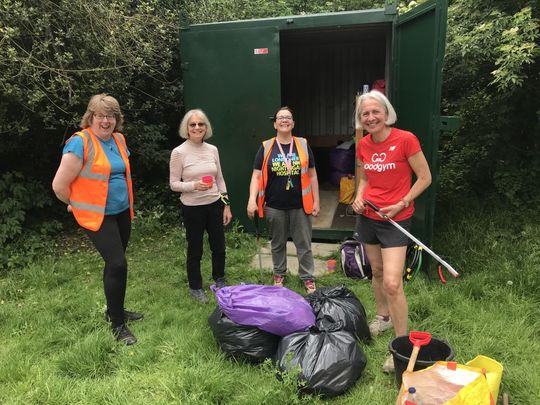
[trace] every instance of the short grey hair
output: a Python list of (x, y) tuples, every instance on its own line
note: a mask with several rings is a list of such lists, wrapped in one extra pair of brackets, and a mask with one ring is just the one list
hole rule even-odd
[(206, 125), (206, 132), (204, 138), (203, 136), (203, 141), (211, 137), (213, 133), (212, 127), (208, 118), (204, 111), (200, 109), (192, 109), (187, 112), (184, 116), (179, 126), (179, 133), (180, 137), (185, 139), (189, 139), (189, 135), (188, 124), (190, 119), (195, 115), (200, 116)]
[(376, 90), (373, 90), (369, 92), (361, 95), (357, 100), (355, 112), (355, 121), (356, 129), (363, 129), (361, 123), (360, 117), (362, 113), (362, 104), (365, 100), (369, 99), (373, 99), (379, 103), (384, 107), (388, 117), (384, 124), (389, 126), (393, 124), (397, 121), (397, 115), (394, 108), (386, 96), (382, 93)]

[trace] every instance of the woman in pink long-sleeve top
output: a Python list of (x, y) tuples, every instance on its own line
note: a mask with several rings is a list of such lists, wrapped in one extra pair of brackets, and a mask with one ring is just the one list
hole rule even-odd
[(199, 109), (187, 111), (179, 126), (179, 135), (186, 140), (172, 151), (170, 161), (170, 186), (172, 190), (181, 193), (180, 197), (188, 245), (186, 264), (190, 293), (194, 299), (203, 304), (210, 302), (203, 288), (201, 272), (201, 260), (203, 252), (203, 236), (206, 229), (212, 255), (212, 276), (218, 288), (225, 286), (225, 242), (224, 227), (231, 222), (232, 216), (225, 183), (222, 172), (217, 147), (204, 141), (212, 136), (212, 127), (205, 113)]

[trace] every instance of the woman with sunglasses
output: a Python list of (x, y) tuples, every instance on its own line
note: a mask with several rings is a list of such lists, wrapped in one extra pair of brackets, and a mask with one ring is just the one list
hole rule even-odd
[(112, 323), (112, 330), (116, 340), (129, 345), (135, 344), (137, 340), (125, 322), (142, 319), (144, 314), (124, 310), (124, 303), (127, 281), (127, 263), (125, 253), (129, 241), (133, 216), (133, 198), (129, 153), (124, 136), (120, 132), (124, 119), (117, 99), (106, 94), (99, 94), (92, 97), (80, 123), (81, 131), (75, 133), (65, 144), (62, 159), (52, 184), (56, 196), (67, 205), (68, 212), (72, 212), (75, 218), (104, 260), (103, 282), (107, 308), (104, 317)]
[(180, 137), (187, 140), (172, 151), (170, 159), (170, 190), (181, 193), (180, 198), (187, 241), (187, 258), (186, 263), (188, 282), (191, 296), (197, 301), (204, 304), (210, 302), (203, 288), (201, 272), (201, 261), (203, 253), (203, 236), (206, 229), (212, 256), (212, 276), (217, 288), (225, 287), (225, 242), (224, 227), (231, 222), (232, 216), (225, 181), (221, 169), (218, 149), (205, 141), (213, 135), (212, 127), (205, 113), (199, 109), (194, 109), (187, 112), (180, 123), (179, 130)]

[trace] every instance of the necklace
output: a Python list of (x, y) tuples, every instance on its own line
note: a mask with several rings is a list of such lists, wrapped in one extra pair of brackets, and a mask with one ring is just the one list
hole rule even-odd
[(109, 150), (113, 151), (113, 143), (114, 141), (112, 137), (108, 140), (104, 140), (101, 138), (99, 138), (103, 145), (107, 146)]

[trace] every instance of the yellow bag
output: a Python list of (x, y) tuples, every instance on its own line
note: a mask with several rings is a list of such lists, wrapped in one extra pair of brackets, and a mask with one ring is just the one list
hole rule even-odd
[(468, 366), (475, 367), (480, 369), (485, 370), (488, 385), (493, 397), (496, 401), (498, 397), (499, 387), (501, 382), (503, 370), (503, 365), (491, 358), (481, 355), (479, 355), (472, 360), (466, 363)]
[(350, 205), (354, 201), (355, 187), (355, 177), (351, 175), (346, 176), (348, 177), (341, 177), (340, 182), (339, 203)]
[(423, 403), (435, 405), (495, 405), (486, 378), (481, 369), (452, 362), (439, 361), (426, 369), (415, 372), (410, 372), (404, 371), (402, 379), (403, 383), (396, 404), (405, 404), (407, 397), (409, 387), (414, 387), (416, 390), (416, 400)]

